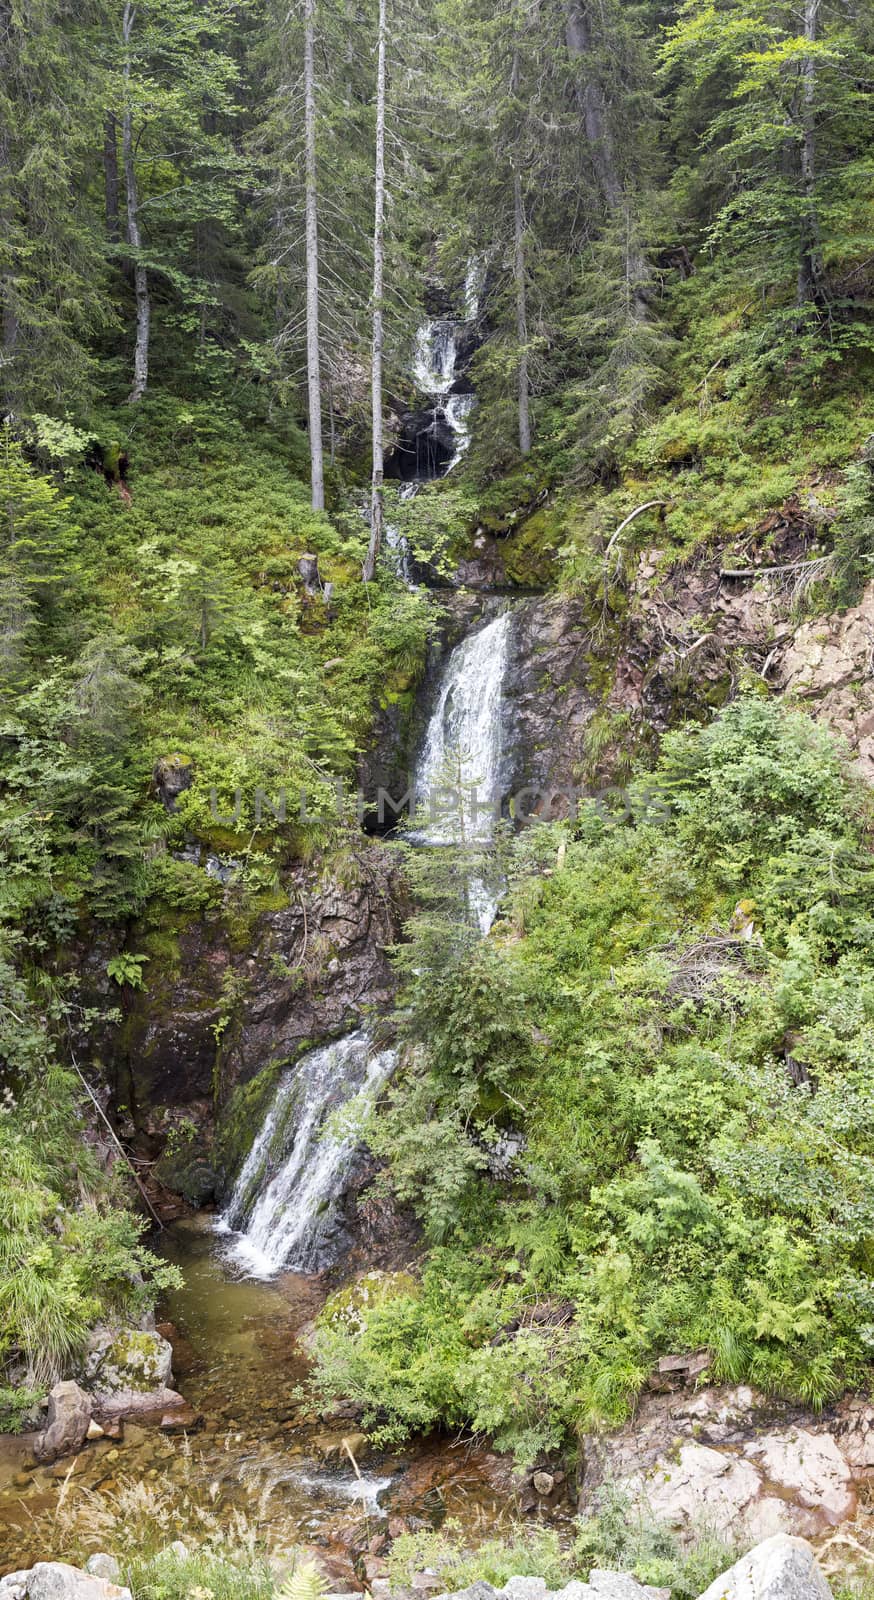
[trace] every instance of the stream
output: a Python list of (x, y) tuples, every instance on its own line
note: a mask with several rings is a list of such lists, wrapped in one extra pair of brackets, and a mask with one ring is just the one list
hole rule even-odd
[[(474, 1544), (507, 1522), (515, 1502), (505, 1461), (465, 1439), (427, 1438), (396, 1452), (370, 1452), (354, 1439), (356, 1423), (315, 1419), (297, 1392), (307, 1373), (307, 1356), (295, 1337), (317, 1314), (327, 1291), (318, 1277), (286, 1272), (268, 1280), (234, 1276), (208, 1216), (200, 1215), (166, 1229), (161, 1252), (184, 1271), (184, 1287), (166, 1296), (160, 1328), (174, 1343), (174, 1379), (201, 1420), (185, 1431), (165, 1432), (159, 1424), (124, 1424), (122, 1438), (96, 1441), (51, 1467), (28, 1468), (30, 1452), (26, 1438), (0, 1440), (0, 1573), (63, 1554), (62, 1523), (53, 1535), (53, 1519), (65, 1479), (72, 1474), (63, 1496), (73, 1519), (84, 1490), (110, 1510), (127, 1484), (142, 1483), (167, 1516), (166, 1538), (201, 1538), (212, 1528), (257, 1524), (259, 1537), (279, 1551), (313, 1545), (338, 1587), (356, 1587), (353, 1555), (396, 1518), (436, 1527), (448, 1516), (459, 1521)], [(359, 1479), (341, 1442), (346, 1436), (359, 1452)], [(102, 1548), (99, 1535), (90, 1548)]]
[[(388, 1080), (397, 1060), (394, 1050), (377, 1048), (360, 1028), (310, 1051), (285, 1072), (222, 1215), (192, 1217), (165, 1230), (157, 1247), (181, 1269), (185, 1286), (167, 1295), (158, 1327), (173, 1344), (173, 1379), (192, 1409), (186, 1423), (131, 1423), (51, 1466), (34, 1468), (28, 1439), (0, 1439), (0, 1573), (65, 1552), (90, 1524), (105, 1518), (91, 1548), (106, 1541), (105, 1516), (123, 1517), (125, 1496), (133, 1483), (151, 1501), (169, 1540), (247, 1524), (275, 1548), (316, 1545), (336, 1587), (361, 1587), (362, 1554), (387, 1526), (438, 1526), (448, 1516), (459, 1522), (470, 1544), (496, 1533), (515, 1506), (508, 1463), (467, 1439), (427, 1438), (398, 1453), (372, 1452), (354, 1422), (313, 1418), (301, 1393), (308, 1361), (299, 1337), (313, 1321), (328, 1292), (320, 1275), (343, 1255), (342, 1200), (358, 1150), (357, 1118)], [(491, 839), (494, 819), (488, 800), (499, 793), (503, 747), (502, 708), (508, 617), (503, 610), (460, 641), (446, 658), (420, 756), (416, 784), (424, 796), (476, 787), (483, 810), (460, 802), (431, 817), (417, 839), (424, 848)], [(450, 418), (456, 459), (464, 447), (472, 395), (452, 392), (462, 324), (445, 319), (426, 324), (419, 334), (415, 368), (420, 387), (431, 399), (429, 430)], [(482, 934), (489, 933), (501, 888), (472, 877), (469, 897)], [(76, 1505), (90, 1509), (76, 1524)]]

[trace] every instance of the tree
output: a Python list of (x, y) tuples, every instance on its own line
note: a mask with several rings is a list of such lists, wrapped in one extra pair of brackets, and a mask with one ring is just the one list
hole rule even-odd
[(324, 482), (322, 433), (320, 355), (318, 208), (316, 153), (316, 125), (314, 43), (315, 0), (305, 0), (304, 81), (306, 165), (306, 297), (307, 301), (306, 324), (309, 437), (311, 472), (311, 502), (314, 510), (324, 509)]
[(372, 422), (372, 470), (369, 544), (363, 571), (365, 581), (371, 581), (374, 575), (382, 538), (383, 506), (383, 317), (385, 237), (385, 148), (386, 126), (386, 0), (378, 0), (376, 119), (374, 175), (373, 279), (372, 301), (373, 311), (371, 374)]
[(0, 403), (7, 413), (21, 414), (31, 406), (61, 408), (80, 404), (93, 393), (95, 370), (90, 344), (94, 333), (113, 322), (107, 297), (100, 221), (92, 205), (90, 177), (99, 127), (103, 79), (101, 42), (109, 0), (30, 0), (26, 7), (0, 0), (0, 337)]
[(801, 332), (817, 343), (819, 327), (843, 345), (865, 336), (855, 308), (842, 291), (842, 274), (859, 260), (867, 227), (863, 213), (874, 170), (871, 118), (873, 40), (853, 7), (844, 1), (805, 0), (800, 14), (788, 0), (774, 0), (762, 7), (745, 0), (731, 0), (719, 11), (707, 0), (686, 0), (666, 38), (663, 53), (665, 76), (676, 106), (672, 138), (697, 151), (676, 184), (680, 205), (703, 221), (703, 231), (725, 274), (743, 277), (770, 309), (768, 345), (796, 345)]
[[(240, 70), (231, 53), (238, 9), (227, 0), (124, 0), (117, 22), (115, 74), (104, 110), (104, 130), (117, 122), (121, 126), (126, 218), (124, 254), (133, 280), (135, 328), (129, 403), (138, 403), (148, 388), (153, 334), (154, 281), (159, 280), (171, 307), (175, 299), (183, 310), (165, 319), (203, 338), (205, 314), (213, 294), (202, 273), (200, 233), (207, 223), (233, 226), (236, 220), (236, 186), (244, 169), (227, 131), (235, 116), (234, 91)], [(104, 170), (109, 209), (113, 182), (112, 153), (105, 130)]]

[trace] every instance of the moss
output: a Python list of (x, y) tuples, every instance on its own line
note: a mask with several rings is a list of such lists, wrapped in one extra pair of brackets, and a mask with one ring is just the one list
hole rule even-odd
[[(271, 1061), (254, 1077), (234, 1090), (220, 1116), (215, 1142), (216, 1163), (228, 1181), (238, 1173), (262, 1124), (282, 1073), (289, 1065), (289, 1059), (277, 1059)], [(305, 1042), (301, 1053), (309, 1046)]]
[(118, 1335), (109, 1348), (102, 1364), (102, 1370), (107, 1373), (109, 1368), (115, 1368), (124, 1387), (145, 1392), (154, 1389), (161, 1379), (161, 1360), (155, 1336), (147, 1331), (126, 1328)]
[(318, 1319), (323, 1326), (354, 1334), (363, 1328), (367, 1313), (375, 1308), (400, 1297), (418, 1299), (421, 1295), (421, 1285), (408, 1272), (373, 1270), (363, 1274), (330, 1297)]
[(521, 526), (512, 530), (502, 544), (501, 553), (508, 580), (515, 585), (525, 588), (546, 588), (555, 584), (557, 577), (557, 552), (564, 539), (563, 521), (555, 508), (545, 508), (537, 511), (527, 518)]

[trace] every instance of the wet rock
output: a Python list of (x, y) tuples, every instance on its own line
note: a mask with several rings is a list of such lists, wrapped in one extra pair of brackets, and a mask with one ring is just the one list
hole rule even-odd
[[(245, 950), (231, 949), (226, 923), (211, 914), (190, 922), (180, 930), (171, 961), (151, 963), (144, 968), (144, 989), (130, 993), (123, 1052), (116, 1034), (108, 1031), (101, 1041), (120, 1099), (139, 1108), (140, 1125), (158, 1155), (170, 1125), (160, 1108), (184, 1108), (200, 1127), (211, 1120), (215, 1103), (216, 1030), (231, 980), (238, 998), (233, 1025), (222, 1038), (222, 1098), (260, 1072), (267, 1061), (295, 1059), (305, 1047), (338, 1035), (359, 1024), (362, 998), (377, 1008), (391, 1003), (394, 981), (385, 949), (398, 938), (402, 897), (397, 864), (379, 844), (369, 843), (356, 850), (354, 860), (337, 879), (321, 865), (294, 864), (283, 877), (282, 890), (288, 902), (257, 917)], [(83, 955), (84, 980), (88, 996), (97, 1003), (105, 986), (106, 951), (96, 948)], [(223, 1176), (211, 1170), (208, 1156), (188, 1176), (194, 1198), (216, 1188)], [(292, 817), (300, 798), (289, 790), (286, 801)], [(198, 1162), (202, 1161), (202, 1139), (198, 1141)]]
[(538, 1495), (547, 1496), (551, 1494), (555, 1485), (555, 1478), (549, 1472), (543, 1471), (533, 1473), (532, 1484)]
[(504, 745), (508, 753), (501, 776), (504, 795), (517, 794), (517, 815), (567, 815), (574, 807), (569, 793), (575, 785), (575, 774), (583, 758), (585, 731), (599, 701), (589, 681), (590, 636), (582, 602), (553, 596), (528, 600), (513, 609), (509, 638), (507, 669), (504, 684)]
[(831, 1591), (817, 1563), (813, 1549), (805, 1540), (779, 1534), (759, 1544), (730, 1569), (715, 1580), (700, 1600), (831, 1600)]
[(48, 1464), (63, 1456), (74, 1454), (80, 1450), (88, 1434), (92, 1411), (92, 1398), (74, 1381), (64, 1381), (55, 1385), (49, 1394), (47, 1424), (45, 1430), (37, 1436), (34, 1445), (34, 1454), (39, 1462)]

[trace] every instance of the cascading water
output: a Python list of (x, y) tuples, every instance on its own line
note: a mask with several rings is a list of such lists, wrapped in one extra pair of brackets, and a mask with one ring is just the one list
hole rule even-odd
[[(502, 740), (502, 688), (508, 649), (510, 614), (506, 611), (478, 631), (466, 637), (452, 651), (444, 669), (437, 701), (429, 722), (416, 774), (416, 792), (427, 819), (417, 837), (425, 844), (487, 843), (492, 839), (500, 800)], [(470, 883), (471, 902), (483, 935), (491, 928), (500, 891), (474, 876)]]
[[(416, 479), (427, 479), (450, 472), (465, 451), (469, 442), (468, 419), (476, 398), (471, 392), (457, 392), (455, 388), (461, 344), (468, 322), (442, 318), (426, 322), (418, 330), (413, 372), (417, 387), (432, 401), (430, 426), (418, 435), (416, 441)], [(448, 423), (454, 439), (454, 449), (448, 460), (444, 460), (439, 442), (442, 432), (441, 423)]]
[[(217, 1231), (229, 1236), (228, 1256), (251, 1276), (269, 1278), (284, 1268), (306, 1271), (321, 1270), (336, 1254), (339, 1226), (337, 1201), (355, 1157), (363, 1112), (388, 1079), (397, 1061), (393, 1049), (375, 1051), (366, 1031), (361, 1030), (307, 1053), (281, 1081), (262, 1127), (241, 1170), (227, 1207), (216, 1223)], [(327, 1119), (334, 1113), (342, 1113), (342, 1126), (326, 1126)]]

